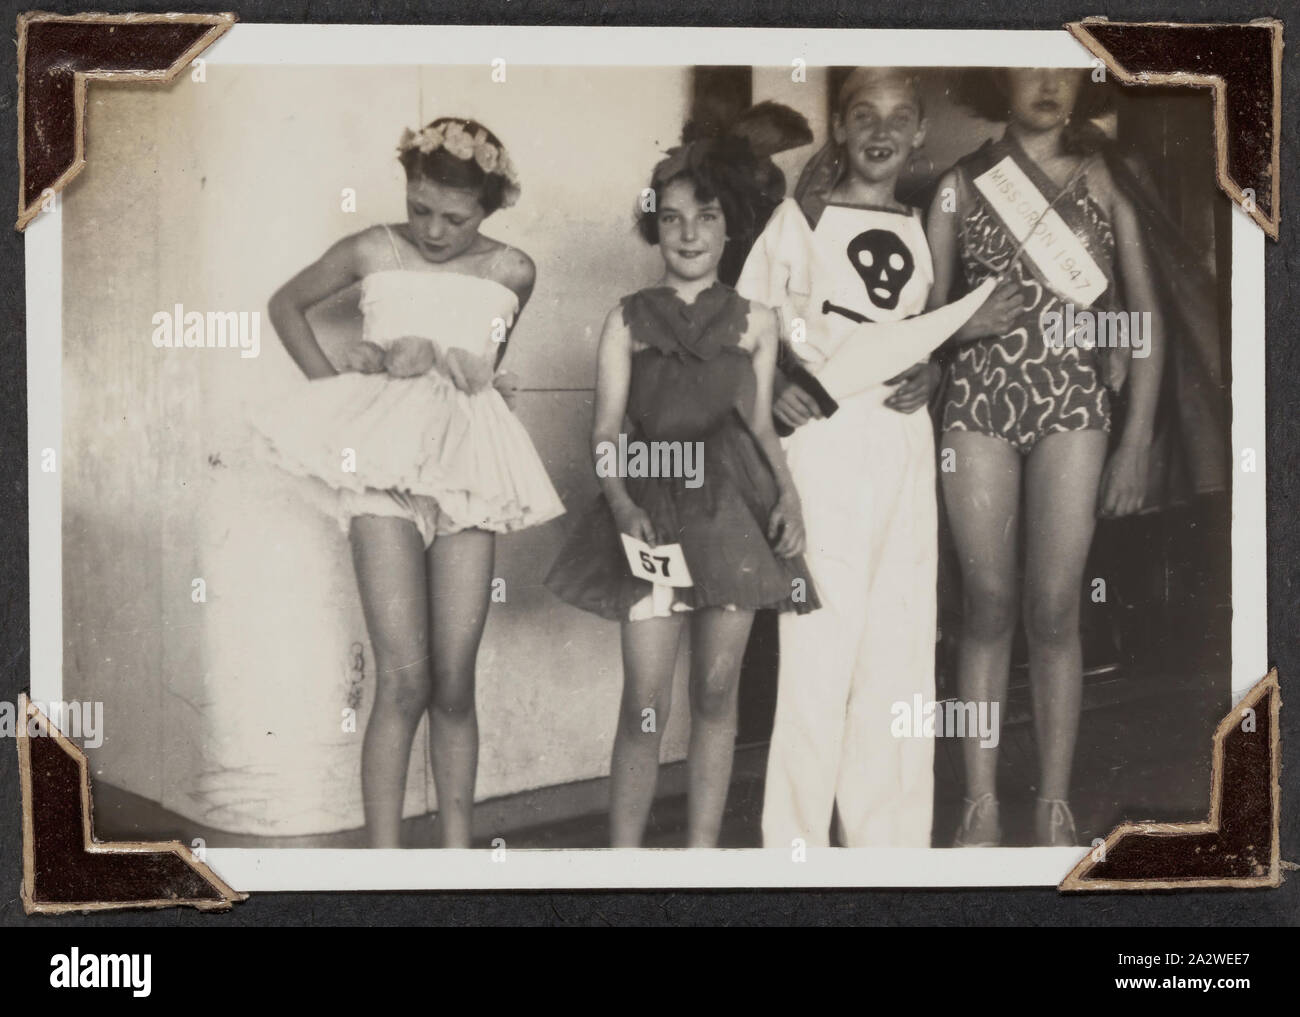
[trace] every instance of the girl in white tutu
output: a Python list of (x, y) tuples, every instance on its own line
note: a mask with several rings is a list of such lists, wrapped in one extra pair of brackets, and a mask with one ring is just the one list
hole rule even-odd
[[(254, 419), (280, 466), (310, 479), (349, 535), (361, 599), (377, 666), (376, 695), (363, 744), (362, 779), (367, 830), (372, 847), (398, 847), (407, 765), (416, 726), (427, 710), (443, 846), (469, 847), (478, 743), (475, 704), (475, 663), (491, 591), (495, 534), (540, 524), (564, 511), (527, 433), (502, 397), (511, 391), (494, 373), (504, 344), (534, 286), (535, 266), (525, 253), (479, 233), (484, 218), (518, 198), (517, 175), (499, 139), (472, 119), (442, 118), (402, 137), (398, 154), (407, 176), (407, 222), (372, 227), (341, 240), (275, 292), (268, 308), (276, 333), (310, 382)], [(305, 315), (312, 306), (359, 281), (363, 330), (337, 367), (323, 354)]]

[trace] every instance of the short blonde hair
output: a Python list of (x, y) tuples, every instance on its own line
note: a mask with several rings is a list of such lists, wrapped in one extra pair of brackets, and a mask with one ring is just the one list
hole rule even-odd
[(916, 72), (907, 68), (885, 67), (856, 67), (848, 74), (841, 85), (837, 97), (835, 111), (842, 118), (854, 96), (863, 90), (876, 88), (884, 84), (900, 84), (912, 91), (918, 111), (918, 118), (924, 118), (924, 110), (921, 92), (921, 76)]

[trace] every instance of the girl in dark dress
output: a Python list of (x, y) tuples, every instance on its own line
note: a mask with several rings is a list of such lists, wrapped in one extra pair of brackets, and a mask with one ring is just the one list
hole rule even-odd
[[(818, 605), (802, 561), (802, 512), (771, 421), (771, 396), (778, 336), (774, 312), (740, 297), (716, 278), (730, 227), (741, 227), (749, 208), (729, 145), (708, 139), (675, 149), (656, 169), (650, 182), (655, 201), (640, 223), (643, 236), (660, 247), (666, 271), (657, 285), (626, 297), (608, 314), (599, 344), (593, 450), (598, 461), (621, 443), (682, 442), (702, 450), (692, 477), (602, 475), (602, 497), (576, 528), (546, 580), (553, 592), (579, 607), (621, 623), (625, 681), (611, 767), (611, 838), (614, 846), (638, 846), (643, 837), (657, 778), (661, 734), (666, 724), (678, 648), (684, 625), (691, 629), (688, 846), (716, 846), (732, 768), (739, 669), (756, 608), (809, 611)], [(619, 535), (623, 533), (655, 547), (679, 543), (692, 583), (689, 588), (657, 584), (632, 575)]]

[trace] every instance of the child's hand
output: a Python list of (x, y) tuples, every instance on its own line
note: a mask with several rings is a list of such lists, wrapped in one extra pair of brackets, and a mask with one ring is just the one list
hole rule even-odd
[(1119, 351), (1112, 349), (1099, 350), (1100, 371), (1103, 383), (1113, 392), (1120, 392), (1124, 385), (1129, 371), (1131, 359), (1128, 355), (1119, 355)]
[(1010, 332), (1024, 307), (1018, 284), (1008, 277), (1002, 277), (986, 300), (954, 337), (958, 342), (967, 342), (991, 336), (999, 336)]
[(1100, 484), (1098, 514), (1103, 517), (1112, 517), (1133, 514), (1142, 508), (1147, 484), (1150, 450), (1149, 444), (1140, 443), (1128, 444), (1121, 441), (1107, 461)]
[(805, 548), (805, 535), (801, 508), (797, 495), (790, 493), (782, 495), (770, 514), (768, 526), (768, 539), (772, 543), (774, 552), (780, 557), (789, 558), (802, 554)]
[(797, 384), (788, 384), (773, 403), (773, 415), (779, 422), (792, 429), (802, 426), (812, 419), (824, 417), (815, 399)]
[(927, 360), (920, 362), (902, 373), (888, 380), (886, 384), (899, 386), (884, 400), (884, 405), (901, 413), (910, 414), (928, 403), (939, 383), (941, 372), (939, 366)]
[(345, 350), (341, 370), (345, 372), (354, 372), (368, 374), (384, 372), (385, 366), (385, 352), (383, 348), (366, 340), (351, 345)]
[(493, 384), (493, 367), (487, 358), (475, 355), (461, 348), (453, 348), (446, 353), (445, 364), (448, 375), (459, 390), (468, 394), (476, 394)]
[(626, 503), (612, 509), (620, 533), (625, 533), (652, 546), (656, 546), (658, 542), (652, 521), (646, 512), (629, 499)]
[(403, 336), (392, 343), (387, 350), (384, 363), (384, 368), (390, 376), (402, 378), (415, 377), (426, 373), (436, 364), (437, 352), (433, 344), (429, 339), (415, 336)]
[(512, 412), (515, 408), (516, 402), (520, 384), (518, 376), (508, 371), (501, 371), (494, 376), (492, 384)]

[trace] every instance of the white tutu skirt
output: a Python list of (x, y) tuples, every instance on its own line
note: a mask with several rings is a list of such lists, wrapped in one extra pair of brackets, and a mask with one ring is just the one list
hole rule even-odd
[[(320, 481), (337, 496), (340, 492), (397, 491), (433, 498), (452, 529), (477, 528), (502, 533), (537, 525), (559, 516), (565, 511), (528, 433), (493, 387), (467, 395), (440, 373), (435, 371), (407, 378), (350, 372), (300, 384), (272, 405), (256, 409), (250, 418), (272, 460), (288, 472)], [(333, 499), (336, 512), (345, 512), (346, 496)]]

